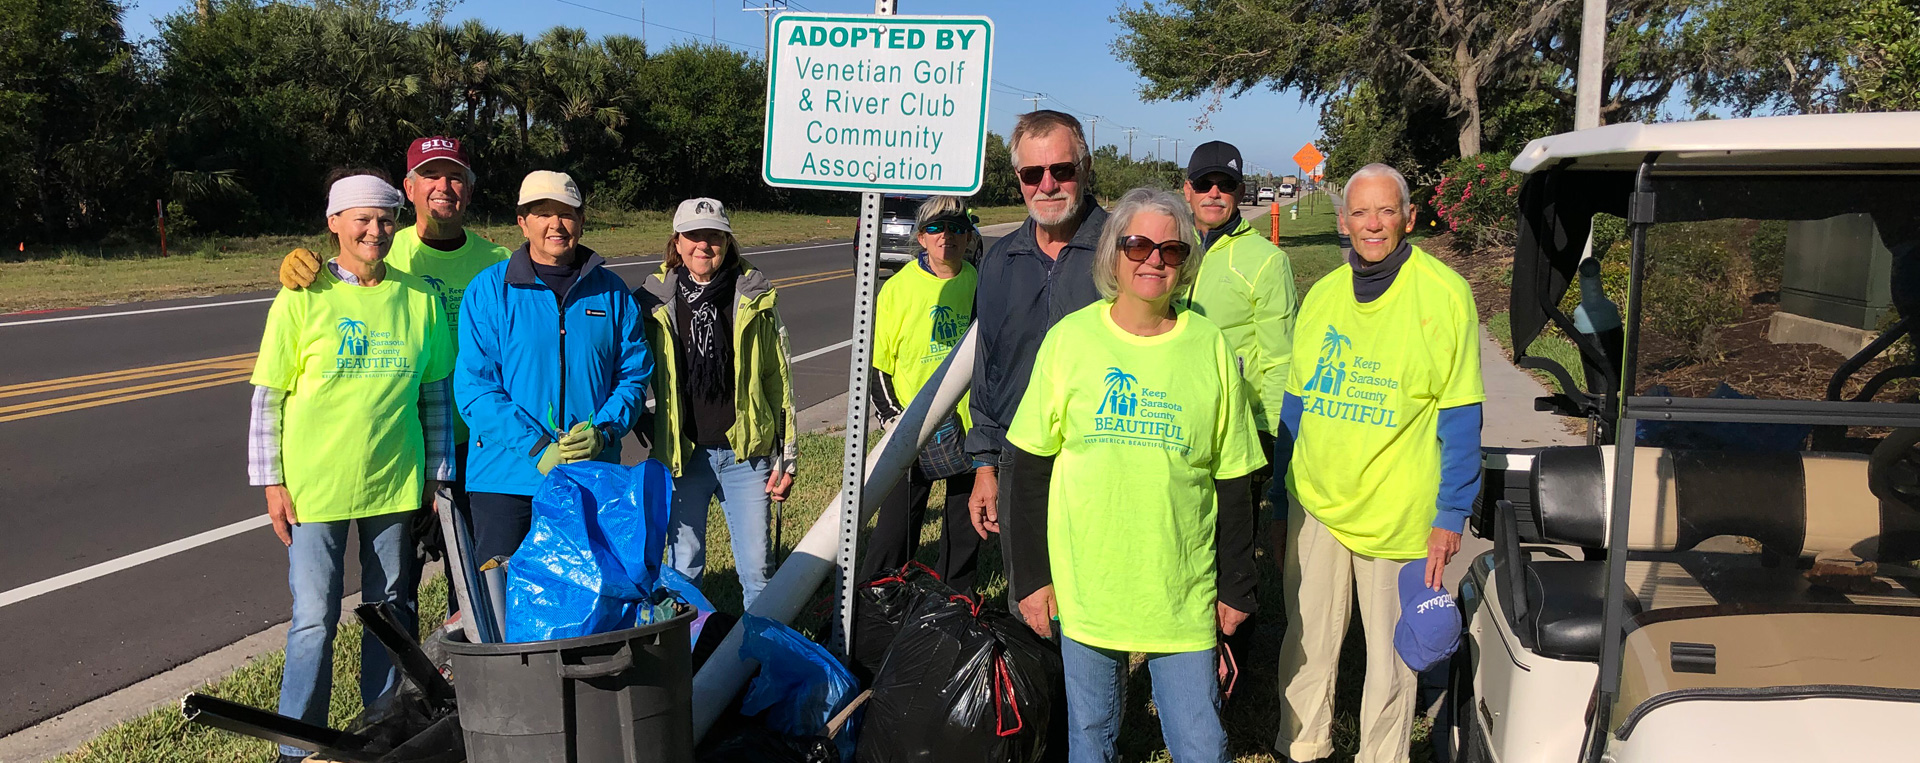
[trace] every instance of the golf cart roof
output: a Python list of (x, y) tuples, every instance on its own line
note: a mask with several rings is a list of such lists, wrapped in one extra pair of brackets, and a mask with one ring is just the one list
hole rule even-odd
[(1625, 123), (1549, 136), (1531, 141), (1514, 159), (1510, 168), (1525, 174), (1552, 167), (1582, 170), (1632, 170), (1651, 154), (1660, 154), (1657, 164), (1663, 167), (1682, 165), (1702, 167), (1752, 165), (1775, 167), (1920, 163), (1920, 112), (1825, 114), (1666, 123)]

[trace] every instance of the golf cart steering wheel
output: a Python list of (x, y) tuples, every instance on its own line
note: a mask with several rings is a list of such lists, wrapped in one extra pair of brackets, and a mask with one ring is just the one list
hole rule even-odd
[(1868, 479), (1871, 492), (1881, 500), (1897, 502), (1915, 510), (1920, 510), (1920, 428), (1901, 428), (1895, 430), (1876, 446), (1870, 457)]

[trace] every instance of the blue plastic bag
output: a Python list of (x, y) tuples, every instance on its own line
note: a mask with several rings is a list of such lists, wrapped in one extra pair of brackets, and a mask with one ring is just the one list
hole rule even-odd
[(561, 465), (549, 473), (534, 494), (530, 532), (508, 564), (506, 641), (522, 642), (579, 637), (623, 629), (654, 618), (653, 593), (660, 574), (672, 494), (672, 478), (665, 465), (650, 459), (632, 468), (592, 461)]
[[(824, 648), (781, 623), (750, 614), (741, 617), (746, 629), (739, 656), (758, 661), (761, 666), (742, 701), (741, 714), (751, 716), (765, 711), (768, 727), (790, 737), (824, 736), (827, 723), (860, 692), (853, 674)], [(843, 761), (854, 760), (856, 723), (851, 718), (834, 739)]]

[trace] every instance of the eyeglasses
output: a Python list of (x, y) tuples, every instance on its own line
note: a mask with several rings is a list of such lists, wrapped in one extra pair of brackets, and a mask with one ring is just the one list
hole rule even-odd
[(1017, 170), (1017, 176), (1023, 184), (1037, 186), (1041, 181), (1043, 174), (1051, 174), (1055, 181), (1063, 183), (1073, 181), (1077, 175), (1077, 163), (1064, 162), (1043, 166), (1038, 165), (1022, 167)]
[(1241, 184), (1235, 181), (1216, 181), (1206, 178), (1191, 180), (1190, 185), (1195, 193), (1210, 193), (1216, 186), (1224, 193), (1234, 193), (1239, 191)]
[(935, 220), (921, 226), (920, 232), (927, 235), (936, 235), (944, 233), (954, 235), (966, 234), (972, 231), (973, 227), (965, 222), (949, 220)]
[(1146, 236), (1132, 235), (1122, 237), (1116, 247), (1132, 262), (1145, 262), (1154, 251), (1159, 251), (1161, 262), (1168, 267), (1177, 267), (1182, 264), (1190, 252), (1191, 247), (1185, 242), (1177, 240), (1156, 242)]

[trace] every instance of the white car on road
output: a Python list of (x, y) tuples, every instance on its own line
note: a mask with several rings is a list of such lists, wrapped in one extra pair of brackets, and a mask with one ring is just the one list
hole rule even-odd
[(1275, 189), (1272, 187), (1261, 187), (1258, 192), (1256, 199), (1256, 203), (1271, 203), (1275, 201)]

